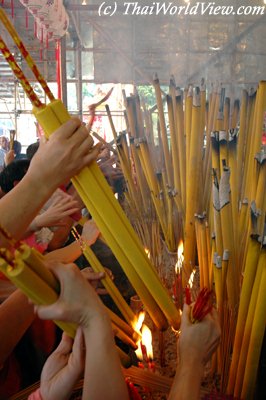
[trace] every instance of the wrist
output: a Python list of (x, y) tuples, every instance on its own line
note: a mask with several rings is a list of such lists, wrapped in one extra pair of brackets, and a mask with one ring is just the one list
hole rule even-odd
[(86, 315), (81, 323), (83, 330), (90, 330), (92, 326), (97, 332), (103, 332), (109, 328), (112, 329), (111, 326), (111, 322), (109, 316), (106, 312), (103, 306), (98, 308), (93, 311), (96, 311), (95, 314), (91, 315), (91, 312)]
[(43, 173), (36, 172), (36, 170), (29, 168), (28, 171), (22, 181), (26, 181), (27, 183), (38, 196), (39, 192), (42, 196), (46, 196), (48, 199), (52, 193), (56, 190), (58, 186), (54, 178), (55, 177), (48, 177), (42, 174)]
[(29, 228), (30, 228), (31, 231), (35, 232), (39, 230), (40, 229), (38, 217), (36, 217), (31, 223)]
[(186, 359), (181, 359), (179, 365), (180, 371), (187, 375), (188, 375), (195, 372), (192, 371), (197, 371), (197, 375), (198, 377), (202, 377), (204, 369), (204, 365), (201, 359), (193, 354), (187, 354), (185, 358)]

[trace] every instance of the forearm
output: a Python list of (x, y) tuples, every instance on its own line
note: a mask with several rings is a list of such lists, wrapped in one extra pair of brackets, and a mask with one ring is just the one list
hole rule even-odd
[(110, 400), (128, 400), (128, 394), (127, 389), (122, 372), (121, 366), (117, 351), (114, 344), (113, 334), (108, 315), (105, 315), (92, 321), (93, 326), (84, 331), (86, 350), (86, 359), (84, 384), (83, 393), (83, 399), (100, 400), (107, 398)]
[(75, 261), (82, 253), (81, 248), (78, 242), (74, 241), (76, 242), (74, 242), (67, 246), (50, 252), (45, 255), (45, 259), (51, 261), (57, 261), (65, 263), (71, 263)]
[(37, 180), (26, 174), (19, 184), (17, 185), (7, 194), (0, 200), (0, 225), (4, 227), (15, 239), (20, 239), (45, 202), (46, 202), (55, 189), (52, 185), (38, 182)]
[(6, 300), (0, 305), (0, 366), (3, 364), (23, 335), (33, 321), (35, 317), (34, 312), (33, 305), (29, 304), (28, 298), (24, 295), (21, 291), (17, 290)]
[(200, 390), (201, 382), (203, 371), (203, 367), (202, 363), (195, 361), (195, 362), (187, 360), (185, 362), (178, 366), (174, 380), (171, 389), (168, 400), (196, 400), (200, 399)]
[(53, 237), (48, 246), (48, 250), (51, 251), (57, 250), (63, 246), (68, 238), (72, 227), (74, 222), (72, 218), (70, 217), (65, 217), (64, 220), (64, 225), (57, 228), (54, 232)]

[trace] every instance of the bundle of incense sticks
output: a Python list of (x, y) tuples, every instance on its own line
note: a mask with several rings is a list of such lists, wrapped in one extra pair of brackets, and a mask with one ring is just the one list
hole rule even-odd
[[(84, 203), (90, 212), (107, 242), (118, 260), (139, 296), (143, 301), (151, 317), (158, 328), (162, 330), (167, 328), (168, 323), (174, 327), (178, 328), (180, 323), (180, 315), (166, 289), (164, 288), (145, 253), (140, 241), (117, 201), (96, 162), (93, 162), (90, 166), (83, 169), (80, 174), (72, 180)], [(69, 114), (60, 100), (52, 100), (46, 107), (42, 104), (32, 89), (25, 76), (15, 61), (1, 37), (0, 39), (0, 48), (23, 87), (34, 107), (34, 114), (48, 137), (70, 118)], [(26, 49), (13, 27), (9, 32), (14, 40), (23, 50), (22, 54), (28, 64), (32, 66), (33, 60), (29, 58)], [(50, 91), (34, 63), (33, 73), (44, 89)], [(0, 14), (0, 19), (7, 29), (12, 25), (6, 17), (2, 8)], [(90, 127), (93, 121), (93, 116), (97, 103), (91, 109), (92, 115)], [(102, 101), (107, 101), (107, 95)]]
[[(0, 249), (0, 271), (34, 303), (38, 305), (46, 305), (54, 303), (58, 298), (60, 291), (59, 283), (51, 272), (46, 266), (44, 262), (44, 257), (33, 248), (31, 248), (25, 244), (15, 242), (1, 226), (1, 232), (10, 243), (10, 250), (4, 249)], [(134, 349), (136, 349), (136, 342), (139, 340), (140, 334), (136, 332), (127, 324), (116, 315), (107, 309), (109, 315), (116, 335), (123, 341), (128, 344)], [(60, 321), (53, 321), (73, 339), (76, 331), (76, 325), (72, 323), (67, 323)], [(131, 365), (131, 358), (117, 347), (123, 366), (127, 368)]]
[[(198, 88), (191, 85), (185, 90), (176, 87), (173, 76), (170, 80), (169, 93), (165, 96), (160, 89), (158, 77), (154, 76), (154, 85), (157, 104), (149, 110), (141, 104), (136, 88), (133, 95), (125, 98), (127, 136), (116, 134), (121, 166), (126, 170), (125, 178), (129, 188), (125, 198), (133, 210), (138, 209), (134, 214), (142, 219), (138, 224), (144, 227), (138, 232), (147, 232), (148, 218), (151, 226), (156, 217), (161, 229), (155, 233), (163, 239), (170, 251), (176, 248), (180, 238), (174, 235), (173, 226), (179, 225), (185, 229), (178, 232), (184, 239), (184, 261), (182, 265), (183, 291), (186, 287), (191, 271), (197, 261), (199, 266), (200, 288), (207, 286), (210, 290), (214, 287), (220, 322), (223, 330), (221, 345), (219, 349), (217, 371), (221, 376), (221, 390), (225, 392), (228, 383), (228, 393), (233, 394), (235, 385), (241, 387), (244, 377), (244, 367), (245, 353), (241, 356), (243, 366), (238, 368), (241, 342), (245, 339), (246, 353), (249, 345), (254, 346), (244, 328), (251, 333), (251, 322), (258, 323), (255, 316), (250, 320), (246, 320), (252, 292), (257, 302), (259, 292), (252, 290), (258, 263), (259, 254), (264, 252), (261, 239), (265, 234), (266, 190), (266, 160), (265, 149), (262, 145), (262, 135), (266, 112), (266, 82), (260, 82), (256, 91), (243, 91), (241, 101), (227, 99), (224, 87), (213, 84), (207, 98), (204, 81)], [(255, 361), (256, 368), (245, 373), (245, 382), (253, 382), (258, 362), (258, 356)], [(158, 117), (157, 134), (151, 121)], [(261, 336), (256, 349), (258, 355), (261, 348)], [(241, 370), (239, 382), (235, 383), (237, 371)], [(150, 242), (149, 234), (146, 233), (143, 242)], [(236, 388), (235, 397), (240, 397), (241, 393)], [(169, 125), (170, 141), (167, 130), (165, 125)], [(262, 326), (265, 319), (258, 317)], [(232, 365), (230, 369), (232, 349), (233, 353)], [(159, 113), (154, 115), (156, 108)]]
[[(159, 374), (148, 371), (133, 366), (127, 369), (123, 369), (124, 377), (126, 378), (130, 378), (130, 381), (137, 385), (145, 385), (153, 391), (159, 391), (165, 393), (169, 393), (172, 383), (173, 379), (163, 376)], [(40, 382), (36, 382), (36, 383), (14, 395), (10, 400), (26, 400), (29, 396), (32, 393), (40, 387)], [(83, 378), (77, 382), (73, 390), (73, 398), (77, 392), (83, 388)], [(203, 389), (202, 394), (207, 393)]]
[[(137, 318), (118, 290), (114, 284), (112, 280), (108, 274), (105, 274), (105, 278), (102, 279), (102, 282), (105, 288), (119, 309), (121, 313), (129, 325), (133, 328), (136, 326)], [(104, 268), (93, 252), (89, 245), (87, 245), (85, 241), (80, 236), (75, 228), (73, 228), (72, 233), (77, 241), (79, 241), (84, 255), (91, 266), (95, 272), (105, 272)]]

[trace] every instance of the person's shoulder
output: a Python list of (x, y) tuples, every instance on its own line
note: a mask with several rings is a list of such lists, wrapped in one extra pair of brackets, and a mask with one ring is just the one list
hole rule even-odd
[(25, 154), (20, 154), (16, 155), (15, 159), (17, 160), (18, 159), (27, 159), (27, 155)]
[(5, 153), (4, 149), (0, 148), (0, 166), (2, 167), (4, 166), (4, 162), (6, 151)]

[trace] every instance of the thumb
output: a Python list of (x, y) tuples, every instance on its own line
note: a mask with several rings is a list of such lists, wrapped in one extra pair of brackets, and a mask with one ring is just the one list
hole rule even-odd
[(67, 334), (63, 333), (62, 336), (61, 340), (58, 346), (55, 351), (65, 355), (69, 354), (72, 350), (73, 343), (73, 339), (68, 336)]
[(37, 314), (40, 319), (49, 320), (59, 320), (63, 321), (64, 319), (63, 315), (64, 313), (63, 309), (58, 303), (60, 302), (56, 302), (56, 303), (49, 305), (35, 305), (34, 309), (36, 314)]
[(48, 139), (44, 136), (46, 135), (42, 135), (40, 138), (39, 143), (39, 148), (42, 148), (44, 146)]
[(184, 303), (182, 316), (181, 321), (181, 328), (182, 330), (182, 325), (184, 326), (189, 324), (191, 323), (190, 320), (190, 316), (191, 306), (190, 306), (185, 303)]

